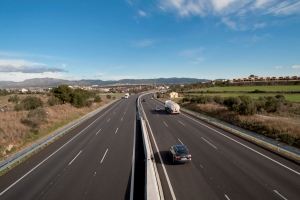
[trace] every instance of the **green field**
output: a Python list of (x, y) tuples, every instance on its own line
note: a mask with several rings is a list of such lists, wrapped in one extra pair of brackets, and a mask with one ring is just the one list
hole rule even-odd
[[(243, 95), (246, 95), (252, 98), (258, 99), (259, 97), (270, 96), (275, 96), (278, 94), (255, 94), (247, 93), (249, 94), (232, 93), (222, 93), (218, 94), (204, 93), (206, 94), (198, 93), (193, 93), (191, 94), (184, 94), (187, 95), (198, 95), (196, 96), (205, 95), (213, 96), (220, 95), (222, 97), (235, 97)], [(300, 102), (300, 94), (283, 94), (286, 100), (293, 102)]]
[(200, 91), (207, 92), (207, 91), (211, 92), (215, 91), (222, 92), (226, 91), (227, 92), (237, 92), (241, 91), (248, 92), (257, 90), (264, 91), (275, 91), (273, 92), (282, 91), (287, 91), (285, 92), (294, 91), (299, 91), (300, 93), (300, 86), (298, 85), (289, 85), (285, 86), (241, 86), (223, 87), (219, 87), (201, 88), (193, 90), (190, 90), (190, 92), (202, 92)]

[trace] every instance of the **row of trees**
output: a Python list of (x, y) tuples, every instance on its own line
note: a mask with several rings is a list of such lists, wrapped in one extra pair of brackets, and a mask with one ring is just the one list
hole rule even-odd
[[(74, 90), (66, 85), (61, 85), (56, 87), (51, 90), (50, 97), (48, 98), (48, 102), (49, 106), (59, 105), (60, 104), (69, 103), (75, 107), (80, 108), (86, 106), (90, 106), (94, 102), (101, 102), (102, 100), (100, 96), (95, 93), (97, 92), (91, 91), (87, 91), (80, 89), (76, 89)], [(15, 95), (11, 95), (7, 100), (12, 103), (16, 103), (15, 107), (14, 107), (16, 111), (27, 110), (29, 111), (26, 118), (22, 119), (20, 122), (30, 127), (32, 132), (35, 134), (38, 134), (38, 129), (40, 125), (47, 122), (47, 115), (46, 110), (42, 107), (44, 107), (44, 102), (37, 96), (27, 96), (21, 100), (19, 96)]]
[(212, 103), (218, 103), (218, 104), (226, 106), (230, 111), (234, 111), (242, 115), (252, 115), (256, 113), (257, 111), (276, 112), (283, 108), (284, 107), (291, 107), (293, 104), (290, 102), (286, 101), (283, 95), (270, 96), (260, 97), (260, 98), (256, 100), (246, 95), (242, 95), (237, 97), (222, 97), (218, 95), (214, 96), (201, 95), (199, 96), (188, 96), (183, 98), (181, 102), (188, 102), (201, 104)]
[(101, 102), (101, 97), (96, 95), (96, 91), (90, 91), (79, 89), (73, 89), (71, 88), (67, 85), (61, 85), (57, 87), (56, 87), (51, 90), (51, 92), (53, 95), (49, 102), (50, 105), (69, 103), (75, 107), (80, 108), (80, 107), (89, 106), (91, 105), (93, 101), (89, 99), (94, 97), (94, 101), (99, 102)]

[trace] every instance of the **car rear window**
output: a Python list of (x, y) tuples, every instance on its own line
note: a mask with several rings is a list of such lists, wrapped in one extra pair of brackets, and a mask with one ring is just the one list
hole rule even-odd
[(189, 152), (187, 151), (179, 151), (176, 153), (180, 156), (185, 156), (189, 154)]

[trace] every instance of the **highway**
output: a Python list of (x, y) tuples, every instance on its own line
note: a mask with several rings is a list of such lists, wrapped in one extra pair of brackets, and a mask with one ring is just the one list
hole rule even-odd
[(137, 96), (133, 96), (126, 99), (122, 99), (117, 101), (80, 125), (65, 135), (7, 173), (0, 177), (0, 199), (10, 200), (54, 199), (129, 199), (131, 188), (131, 173), (134, 151), (134, 138), (136, 126), (136, 100)]
[[(140, 98), (145, 98), (146, 102), (141, 103), (145, 112), (148, 121), (150, 138), (152, 138), (152, 144), (164, 194), (165, 199), (181, 200), (190, 199), (234, 199), (238, 200), (243, 199), (276, 199), (280, 200), (285, 199), (300, 199), (300, 168), (299, 163), (290, 160), (247, 141), (223, 130), (183, 113), (172, 115), (163, 110), (159, 112), (155, 112), (155, 107), (159, 106), (164, 110), (164, 105), (156, 100), (151, 98), (151, 95), (146, 95)], [(173, 164), (168, 153), (169, 147), (176, 144), (183, 144), (187, 146), (192, 156), (192, 162), (184, 164)]]

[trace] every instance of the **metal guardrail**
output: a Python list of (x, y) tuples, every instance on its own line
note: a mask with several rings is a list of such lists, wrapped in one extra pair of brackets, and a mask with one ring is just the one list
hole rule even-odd
[(295, 148), (292, 147), (281, 143), (276, 142), (276, 141), (269, 138), (266, 138), (262, 136), (233, 125), (219, 120), (187, 109), (181, 107), (181, 111), (201, 119), (216, 126), (221, 128), (238, 135), (249, 140), (259, 144), (268, 148), (276, 151), (300, 161), (300, 151)]
[[(276, 142), (276, 141), (269, 138), (266, 138), (262, 136), (233, 125), (214, 118), (204, 115), (194, 111), (189, 110), (184, 108), (180, 108), (181, 111), (185, 113), (189, 114), (205, 121), (218, 127), (233, 133), (251, 141), (278, 152), (282, 154), (290, 157), (296, 160), (300, 161), (300, 151), (297, 149), (287, 145), (280, 143)], [(162, 101), (156, 98), (159, 102), (164, 103), (164, 101)]]
[(145, 156), (145, 166), (146, 170), (145, 179), (145, 199), (148, 199), (163, 200), (164, 198), (159, 189), (160, 181), (159, 175), (157, 170), (152, 148), (151, 145), (150, 139), (147, 128), (145, 120), (145, 114), (143, 110), (140, 106), (140, 99), (139, 97), (137, 107), (138, 105), (138, 111), (140, 119), (142, 132)]
[(20, 163), (22, 159), (26, 157), (46, 145), (47, 145), (57, 138), (63, 135), (86, 120), (93, 116), (111, 104), (118, 100), (118, 99), (115, 100), (99, 108), (88, 114), (76, 121), (67, 126), (51, 135), (44, 139), (29, 147), (21, 152), (20, 152), (0, 163), (0, 172), (6, 169), (8, 169), (14, 164), (18, 162)]

